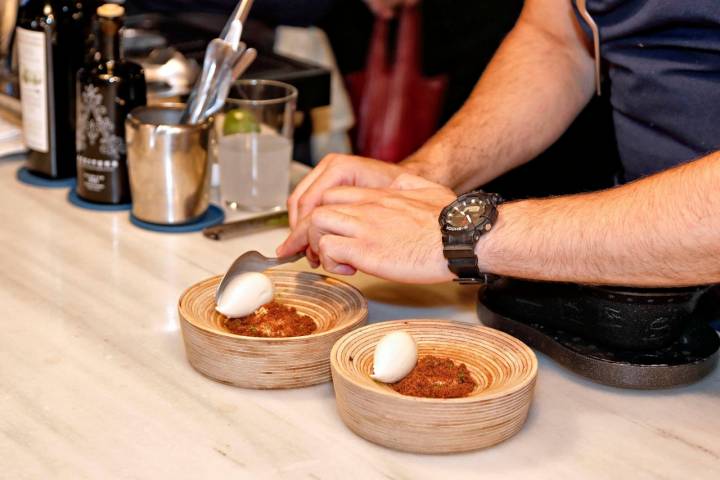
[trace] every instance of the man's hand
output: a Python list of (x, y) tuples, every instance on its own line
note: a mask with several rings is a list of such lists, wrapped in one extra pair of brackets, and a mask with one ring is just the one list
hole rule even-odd
[(328, 189), (341, 186), (352, 186), (368, 188), (387, 188), (401, 174), (407, 170), (399, 166), (363, 157), (337, 154), (329, 154), (298, 184), (288, 200), (288, 209), (290, 225), (292, 229), (317, 206), (322, 203), (323, 195)]
[(352, 274), (357, 270), (393, 281), (409, 283), (434, 283), (448, 281), (453, 278), (443, 254), (441, 235), (437, 219), (441, 210), (457, 197), (451, 190), (413, 175), (404, 174), (397, 177), (388, 188), (366, 188), (342, 186), (329, 189), (323, 194), (322, 205), (315, 208), (310, 216), (301, 220), (285, 242), (276, 250), (279, 256), (289, 255), (307, 249), (317, 253), (320, 262), (327, 271), (339, 274)]
[(409, 6), (416, 5), (420, 0), (365, 0), (368, 6), (374, 14), (384, 19), (388, 19), (393, 17), (397, 7), (407, 5)]

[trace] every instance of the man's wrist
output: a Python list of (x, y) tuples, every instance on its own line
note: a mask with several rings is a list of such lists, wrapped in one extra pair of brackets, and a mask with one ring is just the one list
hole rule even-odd
[(428, 169), (425, 161), (423, 160), (424, 156), (419, 153), (421, 152), (416, 152), (399, 163), (398, 165), (404, 168), (410, 174), (429, 179), (426, 173)]
[(450, 272), (448, 261), (445, 257), (444, 252), (444, 246), (441, 241), (439, 241), (434, 256), (437, 259), (434, 263), (436, 268), (436, 275), (439, 282), (447, 281), (448, 282), (455, 280), (457, 277), (451, 270)]
[(450, 163), (449, 157), (440, 143), (435, 142), (424, 145), (417, 151), (402, 161), (399, 165), (406, 169), (411, 174), (422, 177), (430, 181), (452, 188), (454, 187), (449, 181), (447, 170)]
[(450, 282), (457, 279), (457, 275), (450, 271), (447, 259), (443, 256), (441, 261), (439, 264), (440, 278), (444, 281)]
[(494, 225), (490, 231), (480, 237), (475, 246), (475, 252), (478, 263), (478, 268), (481, 272), (496, 275), (502, 274), (502, 267), (498, 261), (500, 257), (499, 253), (498, 245), (500, 245), (503, 234), (503, 228), (507, 220), (506, 216), (508, 209), (513, 204), (502, 204), (498, 206), (498, 215)]

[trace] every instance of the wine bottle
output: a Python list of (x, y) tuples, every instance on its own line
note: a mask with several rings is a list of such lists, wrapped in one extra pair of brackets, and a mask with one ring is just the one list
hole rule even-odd
[(134, 107), (146, 104), (146, 85), (143, 70), (139, 65), (123, 59), (120, 52), (120, 34), (123, 24), (124, 8), (116, 4), (106, 4), (98, 7), (95, 28), (96, 45), (94, 59), (77, 73), (77, 122), (76, 139), (77, 161), (77, 192), (80, 197), (93, 202), (111, 204), (126, 203), (130, 201), (130, 193), (127, 168), (124, 123), (127, 115)]
[(79, 0), (28, 0), (20, 7), (16, 35), (23, 130), (25, 142), (29, 150), (27, 161), (28, 168), (35, 173), (52, 178), (69, 178), (75, 176), (75, 75), (82, 63), (87, 19), (83, 12), (83, 3)]

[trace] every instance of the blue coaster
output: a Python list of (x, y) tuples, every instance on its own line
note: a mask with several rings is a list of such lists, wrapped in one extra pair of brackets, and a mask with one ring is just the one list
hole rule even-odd
[(127, 211), (131, 209), (131, 203), (115, 204), (105, 204), (92, 202), (82, 199), (77, 193), (75, 188), (71, 188), (68, 193), (68, 201), (72, 204), (80, 208), (98, 211)]
[(51, 188), (61, 188), (74, 187), (76, 183), (76, 178), (53, 179), (40, 176), (33, 173), (26, 167), (22, 167), (17, 170), (16, 177), (19, 181), (25, 184), (38, 187)]
[(225, 217), (224, 211), (219, 207), (215, 205), (210, 205), (206, 212), (196, 220), (192, 222), (179, 225), (161, 225), (142, 221), (130, 214), (130, 219), (131, 223), (140, 228), (152, 231), (164, 233), (184, 233), (200, 231), (207, 227), (213, 226), (222, 223)]

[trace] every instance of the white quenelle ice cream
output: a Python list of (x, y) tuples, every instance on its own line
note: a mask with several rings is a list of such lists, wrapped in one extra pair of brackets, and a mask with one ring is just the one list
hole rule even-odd
[(386, 335), (379, 341), (374, 351), (373, 370), (371, 377), (375, 380), (385, 383), (394, 383), (402, 379), (409, 374), (416, 365), (418, 357), (417, 350), (417, 346), (412, 336), (406, 332), (402, 331), (397, 331)]
[(274, 293), (272, 282), (269, 277), (261, 273), (255, 272), (248, 272), (239, 275), (231, 280), (223, 292), (219, 301), (216, 306), (216, 310), (225, 316), (233, 318), (242, 317), (250, 314), (266, 303), (272, 301)]

